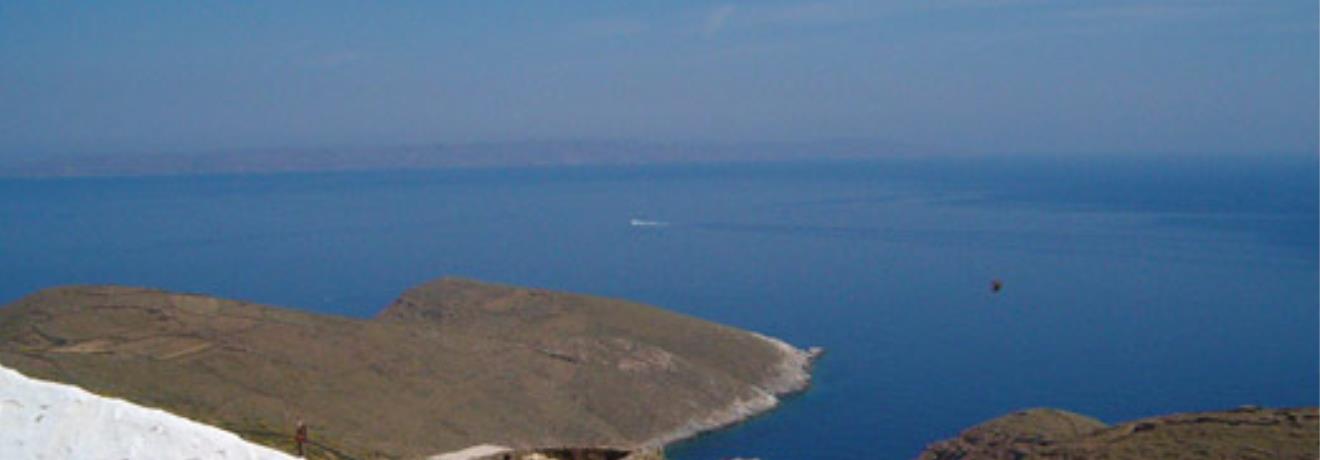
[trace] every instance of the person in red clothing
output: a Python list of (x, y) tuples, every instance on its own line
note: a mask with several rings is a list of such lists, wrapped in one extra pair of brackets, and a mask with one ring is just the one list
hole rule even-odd
[(304, 449), (305, 444), (308, 440), (308, 433), (306, 424), (301, 420), (299, 420), (296, 429), (294, 439), (298, 456), (302, 458), (305, 454)]

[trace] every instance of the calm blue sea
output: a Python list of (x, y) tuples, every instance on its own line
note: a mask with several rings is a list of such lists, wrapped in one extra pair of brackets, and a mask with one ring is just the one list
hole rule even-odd
[[(0, 180), (0, 303), (44, 287), (74, 283), (118, 283), (190, 291), (346, 315), (369, 317), (409, 286), (447, 275), (629, 298), (784, 338), (800, 346), (825, 346), (829, 352), (818, 365), (815, 386), (768, 416), (679, 445), (670, 454), (680, 460), (754, 456), (769, 459), (846, 458), (912, 458), (929, 442), (953, 435), (964, 427), (1016, 409), (1038, 406), (1064, 407), (1112, 422), (1168, 412), (1222, 409), (1250, 403), (1277, 407), (1318, 404), (1317, 162), (1315, 157), (1020, 158), (923, 158), (782, 164), (96, 179)], [(988, 287), (994, 277), (1005, 281), (1002, 293), (991, 296)], [(658, 221), (668, 225), (632, 226), (630, 219)]]

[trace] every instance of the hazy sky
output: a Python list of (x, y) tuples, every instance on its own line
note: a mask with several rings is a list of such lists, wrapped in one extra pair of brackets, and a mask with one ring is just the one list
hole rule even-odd
[(0, 1), (0, 155), (10, 157), (59, 153), (194, 151), (255, 147), (369, 145), (544, 139), (720, 140), (725, 141), (876, 139), (972, 152), (1156, 152), (1315, 153), (1317, 146), (1317, 6), (1315, 0), (1093, 1), (972, 0), (727, 2), (677, 1), (542, 2), (57, 2)]

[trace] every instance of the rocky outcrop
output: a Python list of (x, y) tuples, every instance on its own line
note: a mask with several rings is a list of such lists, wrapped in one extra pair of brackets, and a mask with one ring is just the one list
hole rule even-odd
[(767, 337), (625, 301), (444, 278), (409, 290), (376, 318), (368, 320), (329, 316), (208, 297), (136, 288), (96, 286), (66, 287), (39, 292), (0, 310), (0, 363), (34, 376), (72, 384), (226, 428), (258, 442), (289, 451), (289, 432), (298, 419), (306, 419), (321, 458), (423, 457), (488, 442), (518, 449), (542, 446), (602, 446), (626, 449), (659, 444), (736, 421), (774, 407), (780, 394), (806, 388), (811, 354)]
[(964, 431), (956, 438), (930, 445), (921, 456), (921, 460), (987, 459), (1009, 458), (1065, 442), (1101, 429), (1108, 426), (1098, 420), (1071, 412), (1051, 409), (1031, 409), (1018, 412), (983, 423)]
[(919, 460), (1032, 459), (1101, 459), (1204, 458), (1264, 459), (1320, 459), (1320, 415), (1317, 408), (1285, 409), (1267, 409), (1244, 407), (1233, 411), (1181, 414), (1143, 419), (1110, 427), (1094, 419), (1069, 412), (1047, 409), (1036, 409), (1019, 412), (990, 421), (964, 431), (956, 438), (932, 444), (920, 455)]

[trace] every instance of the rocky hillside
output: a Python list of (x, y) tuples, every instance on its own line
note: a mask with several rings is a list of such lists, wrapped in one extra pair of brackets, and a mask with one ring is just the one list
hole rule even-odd
[(0, 310), (0, 363), (29, 375), (75, 385), (226, 428), (249, 439), (290, 452), (292, 427), (302, 418), (310, 427), (314, 458), (418, 458), (486, 443), (518, 448), (567, 445), (628, 447), (652, 445), (725, 424), (774, 406), (777, 395), (805, 387), (809, 354), (765, 337), (638, 304), (594, 297), (446, 279), (410, 290), (373, 320), (349, 319), (202, 296), (128, 287), (82, 286), (42, 290)]
[(1151, 418), (1110, 426), (1092, 418), (1068, 412), (1049, 409), (1036, 409), (1019, 412), (995, 419), (964, 431), (959, 437), (931, 445), (920, 455), (919, 460), (1032, 459), (1228, 459), (1320, 459), (1320, 411), (1316, 408), (1292, 409), (1265, 409), (1246, 407), (1232, 411), (1180, 414)]

